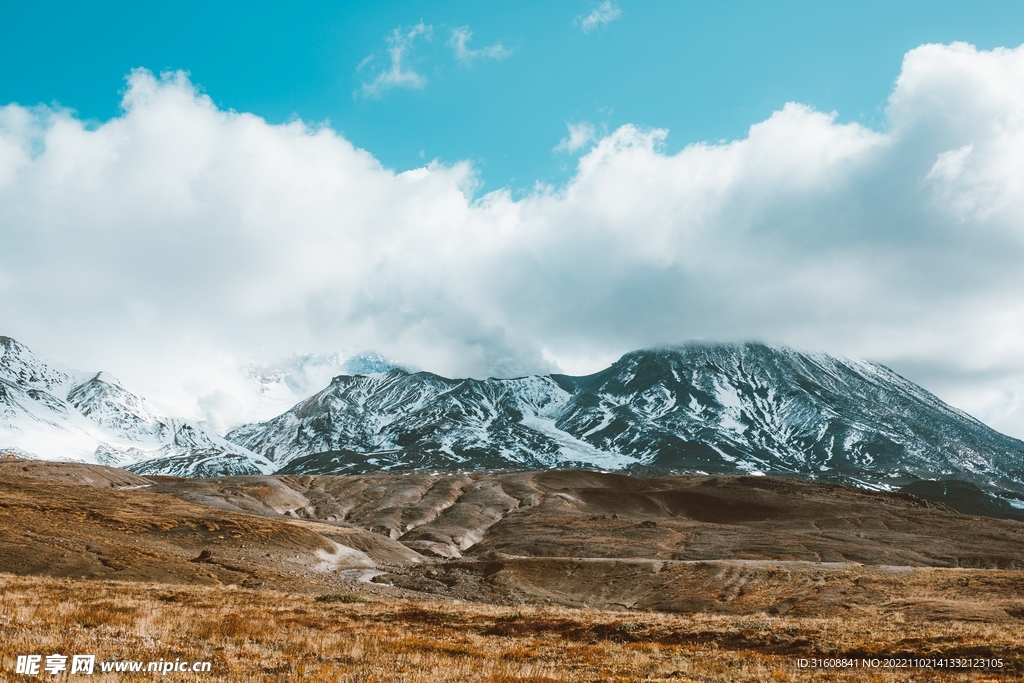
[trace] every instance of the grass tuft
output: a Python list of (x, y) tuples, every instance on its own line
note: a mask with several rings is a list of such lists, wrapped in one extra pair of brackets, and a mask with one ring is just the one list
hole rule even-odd
[(338, 594), (327, 594), (321, 595), (315, 598), (315, 602), (326, 603), (370, 603), (371, 601), (359, 595), (350, 593), (342, 593)]

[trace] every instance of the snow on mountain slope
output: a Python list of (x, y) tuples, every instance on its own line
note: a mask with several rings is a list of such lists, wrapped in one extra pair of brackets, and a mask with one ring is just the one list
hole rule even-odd
[(241, 367), (242, 381), (234, 384), (224, 393), (231, 396), (233, 412), (225, 414), (214, 406), (204, 405), (204, 415), (208, 424), (216, 425), (218, 434), (247, 422), (261, 421), (273, 418), (319, 391), (336, 376), (385, 372), (399, 367), (379, 354), (365, 353), (336, 352), (332, 354), (298, 353), (270, 362), (250, 360)]
[(55, 391), (65, 387), (77, 379), (70, 373), (41, 362), (23, 345), (8, 337), (0, 336), (0, 379), (11, 382), (30, 390)]
[[(696, 344), (631, 352), (603, 371), (584, 377), (557, 375), (499, 379), (449, 379), (425, 372), (410, 373), (369, 355), (353, 366), (365, 372), (335, 376), (327, 387), (269, 421), (243, 425), (222, 438), (199, 424), (166, 416), (105, 373), (82, 374), (43, 363), (18, 342), (0, 336), (0, 448), (18, 449), (47, 459), (70, 459), (119, 466), (141, 473), (199, 476), (253, 473), (350, 473), (394, 469), (445, 469), (586, 467), (613, 470), (674, 470), (785, 475), (890, 490), (922, 480), (960, 480), (992, 493), (1010, 492), (1009, 506), (1024, 498), (1024, 442), (999, 434), (886, 368), (872, 363), (755, 344)], [(260, 375), (268, 386), (303, 392), (319, 373), (343, 361), (302, 358)]]
[(587, 441), (601, 448), (631, 455), (651, 466), (788, 473), (885, 487), (909, 480), (946, 475), (1002, 488), (1024, 486), (1024, 443), (998, 433), (884, 367), (870, 363), (755, 344), (736, 345), (696, 345), (629, 353), (607, 370), (584, 378), (558, 378), (575, 396), (556, 425), (565, 431), (584, 434)]
[(170, 434), (170, 430), (163, 416), (143, 399), (122, 387), (118, 381), (107, 373), (101, 372), (73, 388), (67, 394), (67, 402), (97, 425), (125, 439), (140, 442), (148, 441), (165, 442)]
[[(23, 345), (7, 337), (0, 337), (0, 447), (17, 448), (47, 459), (68, 460), (132, 467), (148, 462), (147, 471), (154, 472), (153, 460), (158, 458), (167, 473), (182, 474), (188, 472), (197, 452), (205, 455), (202, 471), (229, 474), (269, 472), (274, 467), (265, 459), (190, 422), (166, 417), (140, 397), (127, 390), (107, 373), (84, 374), (58, 369), (39, 360)], [(206, 461), (213, 457), (224, 459), (220, 469)]]
[(952, 477), (1003, 490), (1024, 491), (1024, 443), (998, 433), (884, 367), (865, 362), (752, 344), (698, 344), (630, 352), (606, 370), (583, 378), (558, 375), (512, 379), (451, 380), (428, 373), (391, 372), (336, 377), (327, 388), (271, 421), (241, 426), (226, 438), (266, 456), (284, 471), (352, 472), (394, 468), (554, 467), (580, 465), (608, 469), (650, 467), (723, 473), (764, 472), (890, 489), (920, 479)]

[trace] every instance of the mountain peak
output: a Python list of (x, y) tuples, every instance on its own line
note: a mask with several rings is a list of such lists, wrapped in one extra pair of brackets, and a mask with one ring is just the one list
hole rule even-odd
[(164, 416), (141, 397), (128, 390), (112, 375), (106, 372), (91, 373), (65, 372), (38, 359), (24, 345), (4, 335), (0, 340), (0, 445), (14, 453), (31, 452), (45, 459), (73, 460), (121, 466), (145, 466), (147, 472), (183, 475), (201, 473), (207, 475), (264, 473), (271, 464), (259, 456), (204, 430), (201, 425)]
[(345, 369), (348, 374), (353, 375), (361, 375), (386, 373), (396, 370), (406, 371), (404, 368), (389, 360), (380, 354), (373, 352), (364, 352), (353, 356), (347, 359), (345, 363)]
[(122, 386), (118, 379), (111, 374), (105, 371), (100, 371), (93, 376), (90, 381), (97, 382), (120, 387)]
[(270, 422), (242, 426), (227, 437), (269, 458), (289, 473), (347, 473), (399, 468), (537, 468), (584, 466), (606, 469), (649, 468), (725, 473), (770, 473), (887, 489), (940, 474), (957, 476), (983, 487), (1024, 491), (1024, 443), (989, 429), (886, 368), (871, 363), (752, 342), (736, 344), (700, 342), (638, 350), (624, 355), (608, 368), (588, 376), (549, 375), (500, 380), (448, 379), (424, 372), (335, 378), (330, 387)]
[[(587, 376), (548, 375), (503, 379), (454, 379), (392, 367), (379, 357), (364, 358), (361, 374), (340, 374), (320, 381), (328, 386), (268, 422), (243, 425), (222, 438), (204, 431), (203, 426), (164, 416), (105, 372), (78, 383), (41, 362), (14, 339), (1, 337), (0, 438), (46, 457), (23, 432), (23, 426), (73, 432), (92, 457), (150, 473), (192, 474), (263, 472), (336, 474), (401, 469), (538, 469), (574, 467), (784, 475), (886, 490), (937, 477), (965, 480), (987, 491), (1010, 491), (1024, 498), (1024, 442), (999, 434), (881, 365), (753, 342), (727, 343), (695, 342), (628, 352), (606, 369)], [(297, 366), (310, 381), (322, 369), (338, 367), (336, 358), (307, 374), (305, 360)], [(25, 417), (19, 424), (10, 423), (10, 415)]]
[(68, 374), (41, 361), (24, 345), (10, 337), (0, 335), (0, 378), (37, 389), (43, 389), (49, 391), (70, 383), (72, 379)]
[(11, 337), (0, 335), (0, 365), (8, 366), (15, 362), (38, 362), (27, 347)]

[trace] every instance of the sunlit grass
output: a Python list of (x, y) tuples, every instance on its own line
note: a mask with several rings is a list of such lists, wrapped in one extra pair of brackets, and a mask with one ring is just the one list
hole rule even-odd
[[(20, 654), (96, 654), (99, 660), (130, 659), (148, 661), (181, 659), (213, 661), (213, 674), (170, 674), (166, 680), (225, 681), (451, 682), (595, 681), (905, 681), (1020, 680), (1024, 670), (1024, 635), (1020, 623), (913, 622), (896, 615), (822, 619), (766, 616), (674, 615), (523, 606), (514, 609), (473, 603), (411, 602), (342, 594), (336, 599), (317, 599), (316, 595), (240, 589), (50, 579), (0, 574), (0, 679), (13, 678), (15, 657)], [(898, 653), (991, 656), (1003, 658), (1007, 666), (1001, 671), (949, 672), (847, 670), (824, 673), (796, 668), (797, 656), (881, 656)], [(90, 681), (151, 680), (151, 674), (97, 674)]]

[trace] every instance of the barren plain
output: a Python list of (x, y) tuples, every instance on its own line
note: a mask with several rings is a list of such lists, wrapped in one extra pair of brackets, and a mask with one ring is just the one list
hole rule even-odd
[[(964, 515), (912, 497), (764, 477), (631, 477), (591, 472), (556, 472), (237, 477), (199, 480), (140, 476), (104, 467), (15, 460), (0, 462), (0, 658), (6, 676), (22, 652), (92, 647), (102, 658), (210, 658), (214, 673), (176, 680), (727, 681), (808, 680), (1022, 680), (1024, 666), (1024, 523)], [(888, 657), (999, 660), (1000, 667), (839, 669), (799, 667), (799, 659)], [(109, 680), (131, 680), (131, 674), (109, 674)]]

